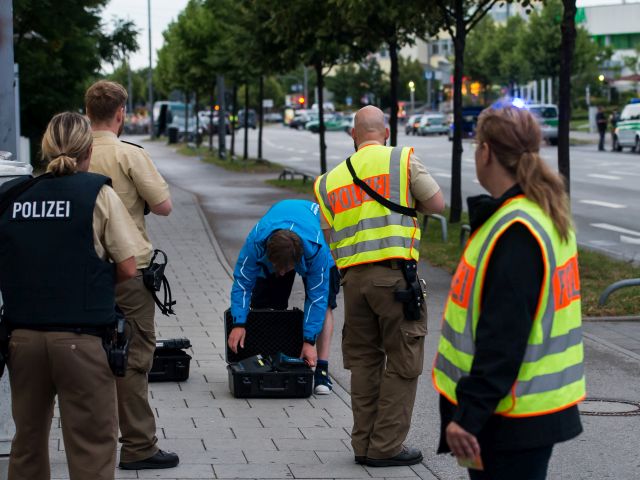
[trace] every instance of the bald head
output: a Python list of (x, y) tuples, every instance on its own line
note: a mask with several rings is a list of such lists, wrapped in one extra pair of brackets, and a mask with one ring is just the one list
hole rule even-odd
[(352, 136), (356, 145), (369, 141), (376, 141), (383, 145), (389, 134), (388, 130), (385, 126), (383, 112), (378, 108), (374, 106), (365, 106), (356, 113), (354, 120), (354, 127), (352, 130)]

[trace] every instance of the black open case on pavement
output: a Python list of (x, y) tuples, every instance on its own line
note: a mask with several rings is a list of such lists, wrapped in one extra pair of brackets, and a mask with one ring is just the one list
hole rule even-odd
[[(303, 312), (298, 309), (291, 310), (251, 310), (245, 325), (246, 332), (245, 347), (239, 350), (237, 354), (231, 351), (226, 342), (226, 357), (230, 392), (237, 398), (305, 398), (311, 396), (313, 385), (313, 371), (305, 362), (298, 359), (303, 345)], [(225, 313), (225, 330), (227, 339), (233, 326), (233, 320), (229, 309)]]
[(189, 339), (183, 338), (178, 339), (156, 340), (156, 349), (154, 353), (153, 365), (148, 377), (149, 382), (163, 382), (176, 381), (178, 382), (187, 380), (189, 376), (189, 372), (191, 356), (183, 350), (191, 347), (191, 343)]

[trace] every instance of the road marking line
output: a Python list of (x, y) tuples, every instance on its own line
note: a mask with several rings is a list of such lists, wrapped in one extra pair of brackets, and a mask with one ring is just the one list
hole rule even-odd
[(640, 232), (604, 223), (599, 223), (595, 224), (589, 224), (593, 227), (611, 231), (623, 234), (627, 234), (636, 236), (640, 237)]
[(612, 173), (613, 173), (625, 176), (630, 176), (628, 175), (635, 176), (640, 176), (640, 173), (636, 173), (632, 172), (624, 171), (613, 170)]
[(618, 176), (609, 175), (601, 174), (588, 174), (588, 177), (601, 179), (612, 180), (621, 180), (622, 178)]
[(636, 238), (630, 237), (623, 235), (621, 235), (620, 238), (621, 243), (624, 243), (636, 245), (640, 245), (640, 238)]
[(446, 173), (442, 172), (443, 173), (437, 172), (432, 175), (435, 176), (446, 178), (451, 178), (452, 175), (450, 173)]
[(478, 184), (480, 184), (479, 180), (476, 178), (477, 179), (473, 179), (473, 183)]
[(580, 200), (579, 203), (610, 208), (616, 209), (627, 208), (627, 207), (628, 206), (619, 204), (601, 201), (595, 200)]

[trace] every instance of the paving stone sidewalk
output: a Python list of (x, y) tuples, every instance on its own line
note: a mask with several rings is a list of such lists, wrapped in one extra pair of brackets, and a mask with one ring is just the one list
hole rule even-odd
[[(177, 468), (164, 470), (130, 471), (116, 470), (116, 478), (208, 479), (213, 478), (291, 479), (366, 478), (433, 478), (422, 464), (414, 467), (370, 468), (354, 464), (349, 435), (352, 420), (348, 394), (337, 384), (335, 394), (304, 399), (234, 399), (229, 392), (224, 351), (223, 311), (227, 308), (231, 284), (229, 268), (193, 196), (181, 190), (172, 188), (174, 211), (169, 218), (148, 217), (151, 238), (156, 246), (166, 251), (170, 261), (168, 275), (177, 304), (177, 315), (168, 317), (157, 314), (156, 319), (158, 338), (189, 338), (193, 346), (189, 354), (193, 355), (189, 380), (182, 383), (152, 383), (150, 387), (152, 408), (156, 411), (159, 447), (178, 452), (181, 462)], [(69, 478), (57, 413), (51, 433), (50, 448), (53, 479)]]

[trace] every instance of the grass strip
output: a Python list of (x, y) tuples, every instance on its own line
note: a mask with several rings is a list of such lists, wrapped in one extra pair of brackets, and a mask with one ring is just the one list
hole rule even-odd
[(199, 156), (203, 162), (210, 163), (231, 171), (239, 171), (247, 173), (261, 173), (278, 172), (283, 169), (282, 165), (268, 161), (263, 159), (249, 158), (245, 160), (236, 157), (224, 159), (219, 157), (217, 149), (209, 150), (207, 146), (195, 147), (190, 145), (182, 144), (177, 147), (177, 153), (187, 156)]

